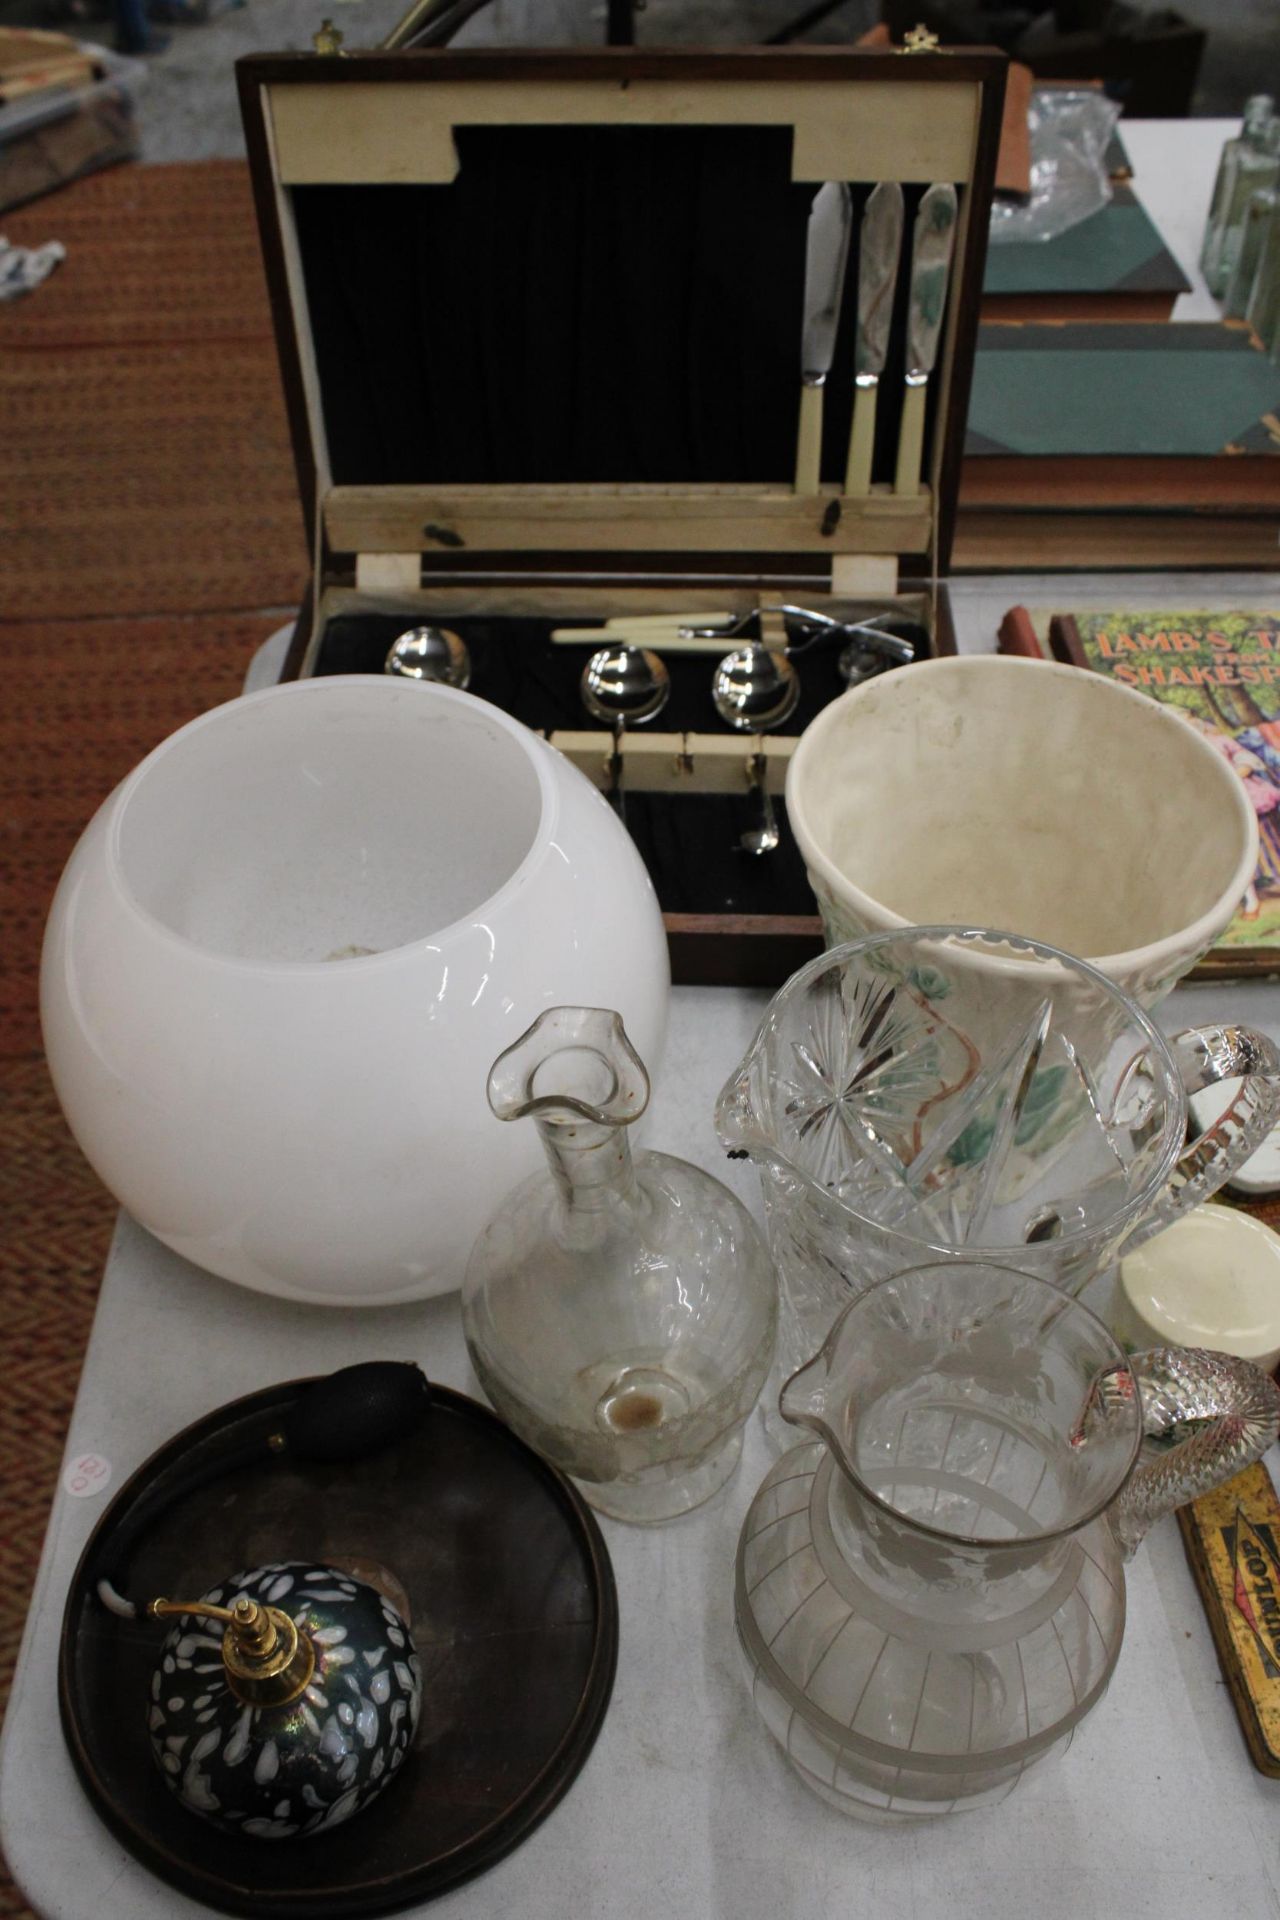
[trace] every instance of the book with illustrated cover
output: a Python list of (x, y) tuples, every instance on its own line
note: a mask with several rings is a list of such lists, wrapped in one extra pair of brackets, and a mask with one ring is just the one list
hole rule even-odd
[(1175, 708), (1210, 741), (1242, 779), (1258, 820), (1261, 855), (1252, 888), (1212, 955), (1212, 972), (1280, 971), (1280, 612), (1142, 611), (1056, 613), (1047, 622), (1048, 643), (1055, 659), (1099, 672)]

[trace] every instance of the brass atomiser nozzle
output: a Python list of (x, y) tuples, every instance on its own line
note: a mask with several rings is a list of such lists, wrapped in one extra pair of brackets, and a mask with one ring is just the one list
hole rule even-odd
[(284, 1612), (242, 1595), (229, 1609), (200, 1602), (188, 1603), (156, 1598), (147, 1605), (147, 1613), (156, 1618), (184, 1615), (211, 1619), (226, 1623), (221, 1648), (229, 1686), (242, 1702), (260, 1707), (286, 1705), (300, 1695), (311, 1680), (315, 1665), (315, 1651), (311, 1641)]

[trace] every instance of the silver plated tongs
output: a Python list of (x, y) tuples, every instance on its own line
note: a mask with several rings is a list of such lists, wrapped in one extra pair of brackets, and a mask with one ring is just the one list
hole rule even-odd
[(889, 616), (890, 609), (863, 619), (840, 619), (811, 608), (785, 603), (749, 610), (734, 617), (708, 616), (704, 622), (672, 615), (670, 625), (659, 616), (620, 617), (603, 628), (559, 629), (552, 633), (554, 643), (632, 643), (666, 652), (729, 652), (733, 643), (766, 614), (782, 614), (788, 630), (787, 643), (770, 649), (796, 658), (817, 646), (835, 642), (860, 648), (898, 666), (915, 660), (915, 650), (910, 641), (881, 627), (877, 622)]
[(860, 645), (896, 663), (907, 664), (915, 659), (915, 649), (909, 641), (876, 625), (876, 616), (862, 620), (841, 620), (818, 611), (788, 604), (749, 611), (728, 626), (681, 626), (674, 629), (676, 638), (693, 640), (731, 638), (743, 633), (752, 622), (758, 620), (762, 611), (782, 614), (789, 626), (799, 627), (802, 638), (779, 649), (792, 658), (801, 656), (820, 644), (857, 640)]

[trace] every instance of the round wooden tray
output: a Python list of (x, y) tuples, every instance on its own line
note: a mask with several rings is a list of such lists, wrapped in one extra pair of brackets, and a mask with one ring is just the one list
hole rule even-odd
[(150, 1753), (146, 1722), (150, 1680), (163, 1638), (160, 1623), (120, 1618), (103, 1607), (91, 1585), (97, 1555), (138, 1500), (175, 1475), (272, 1428), (306, 1381), (269, 1388), (219, 1409), (167, 1442), (124, 1486), (94, 1532), (73, 1578), (62, 1628), (58, 1697), (64, 1733), (84, 1788), (113, 1833), (146, 1866), (189, 1895), (231, 1913), (308, 1919), (377, 1914), (430, 1898), (493, 1865), (553, 1810), (586, 1760), (609, 1703), (617, 1652), (617, 1600), (608, 1554), (592, 1516), (571, 1485), (476, 1401), (436, 1386), (426, 1421), (413, 1436), (364, 1461), (334, 1466), (276, 1463), (219, 1477), (159, 1515), (137, 1546), (127, 1590), (139, 1607), (156, 1594), (192, 1598), (237, 1570), (280, 1559), (363, 1559), (388, 1567), (408, 1591), (423, 1674), (423, 1706), (415, 1749), (399, 1780), (369, 1808), (329, 1834), (295, 1844), (254, 1841), (221, 1832), (186, 1810), (166, 1786)]

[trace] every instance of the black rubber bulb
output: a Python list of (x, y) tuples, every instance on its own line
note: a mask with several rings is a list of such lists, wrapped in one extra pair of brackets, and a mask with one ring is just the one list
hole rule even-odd
[(270, 1443), (275, 1451), (285, 1450), (300, 1459), (322, 1462), (354, 1461), (374, 1452), (415, 1430), (425, 1417), (430, 1399), (430, 1387), (424, 1372), (413, 1363), (376, 1361), (353, 1364), (309, 1385), (287, 1411)]

